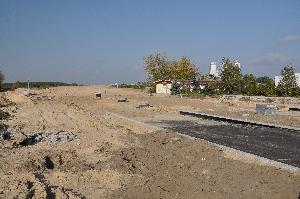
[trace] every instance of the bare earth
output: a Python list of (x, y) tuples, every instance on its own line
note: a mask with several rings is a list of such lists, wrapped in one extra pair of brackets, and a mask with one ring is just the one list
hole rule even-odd
[[(191, 110), (274, 123), (289, 126), (300, 127), (300, 117), (296, 114), (288, 114), (283, 112), (275, 116), (257, 116), (254, 111), (254, 103), (240, 103), (232, 105), (213, 98), (197, 99), (191, 99), (161, 96), (150, 96), (137, 90), (112, 88), (103, 86), (84, 86), (80, 87), (61, 87), (35, 91), (37, 95), (28, 97), (13, 92), (1, 93), (1, 102), (7, 106), (0, 109), (12, 115), (8, 120), (3, 120), (1, 126), (7, 125), (12, 139), (0, 139), (0, 198), (143, 198), (285, 198), (298, 199), (300, 191), (300, 173), (277, 168), (230, 154), (204, 141), (187, 138), (170, 131), (160, 129), (138, 121), (159, 117), (164, 118), (182, 117), (178, 114), (178, 110)], [(66, 141), (47, 139), (53, 135), (57, 135), (63, 131), (75, 136)], [(153, 107), (136, 109), (138, 101), (148, 101)], [(45, 136), (39, 140), (25, 138), (35, 133)], [(118, 96), (127, 97), (129, 102), (117, 103)], [(103, 93), (102, 99), (95, 98), (94, 93), (99, 91)]]

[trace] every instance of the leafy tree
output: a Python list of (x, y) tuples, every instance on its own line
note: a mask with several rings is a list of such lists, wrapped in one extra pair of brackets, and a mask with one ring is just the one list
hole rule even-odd
[(267, 76), (262, 76), (264, 77), (258, 77), (257, 79), (257, 83), (259, 83), (263, 84), (267, 83), (271, 80), (272, 82), (273, 79)]
[(197, 76), (199, 74), (197, 69), (196, 67), (191, 61), (188, 57), (183, 57), (179, 59), (181, 60), (168, 60), (166, 56), (161, 54), (162, 53), (156, 53), (156, 54), (148, 56), (145, 60), (145, 69), (148, 74), (148, 80), (151, 81), (163, 80), (168, 79), (175, 80), (190, 80)]
[(292, 89), (292, 91), (291, 96), (295, 97), (299, 97), (300, 95), (300, 88), (298, 85), (296, 88)]
[(222, 85), (221, 82), (217, 81), (216, 81), (212, 83), (207, 85), (208, 86), (204, 86), (206, 87), (200, 91), (203, 93), (203, 94), (212, 96), (216, 95), (220, 95), (222, 94), (222, 90), (221, 89)]
[(152, 81), (162, 80), (165, 79), (169, 79), (171, 75), (170, 74), (170, 66), (166, 57), (166, 56), (160, 53), (156, 53), (156, 54), (148, 56), (149, 57), (145, 58), (145, 63), (146, 67), (145, 68), (148, 74), (148, 79)]
[(5, 78), (4, 77), (4, 73), (3, 75), (2, 71), (0, 71), (0, 88), (2, 88), (2, 84)]
[(267, 76), (257, 77), (257, 88), (256, 95), (263, 96), (276, 96), (277, 94), (278, 93), (276, 88), (275, 85), (274, 79), (271, 78)]
[(170, 68), (171, 70), (171, 77), (172, 79), (185, 80), (190, 80), (196, 77), (198, 73), (198, 71), (196, 67), (191, 61), (190, 59), (184, 56), (179, 61), (173, 60)]
[(275, 96), (277, 92), (275, 87), (275, 83), (273, 79), (269, 78), (264, 80), (264, 83), (258, 83), (257, 88), (257, 90), (256, 95), (263, 96)]
[(247, 74), (243, 76), (242, 85), (242, 93), (248, 95), (256, 95), (257, 89), (257, 82), (256, 77), (252, 74), (249, 75)]
[(284, 96), (284, 89), (282, 85), (280, 84), (275, 88), (276, 96)]
[(282, 92), (283, 96), (293, 96), (298, 95), (298, 93), (299, 87), (298, 87), (295, 74), (294, 69), (291, 65), (286, 65), (281, 71), (281, 76), (282, 78), (279, 84), (282, 88)]
[(11, 89), (14, 90), (18, 88), (21, 88), (22, 87), (22, 83), (20, 81), (16, 81), (16, 82), (12, 84)]
[(196, 77), (193, 77), (192, 81), (193, 91), (198, 91), (199, 89), (199, 85), (200, 87), (199, 82)]
[(242, 76), (240, 68), (236, 67), (233, 62), (231, 62), (229, 58), (225, 58), (225, 56), (222, 60), (222, 68), (220, 76), (221, 76), (222, 88), (225, 93), (230, 94), (235, 94), (240, 92), (241, 86)]
[(180, 85), (176, 82), (175, 81), (172, 85), (171, 90), (171, 94), (174, 95), (179, 95), (180, 93)]

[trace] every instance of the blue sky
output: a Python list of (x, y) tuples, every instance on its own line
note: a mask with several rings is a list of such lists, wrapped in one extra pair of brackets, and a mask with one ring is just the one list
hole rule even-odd
[(104, 0), (69, 0), (53, 0), (49, 1), (43, 0), (30, 1), (0, 0), (0, 70), (5, 74), (7, 83), (19, 80), (79, 82), (84, 83), (131, 82), (143, 81), (145, 77), (143, 59), (151, 53), (162, 52), (171, 58), (178, 58), (184, 55), (190, 57), (202, 73), (208, 73), (210, 61), (216, 61), (219, 66), (222, 57), (238, 58), (242, 65), (242, 73), (253, 73), (259, 76), (265, 75), (272, 76), (279, 74), (282, 67), (287, 64), (292, 63), (297, 72), (300, 72), (300, 0), (210, 0), (205, 1), (191, 0)]

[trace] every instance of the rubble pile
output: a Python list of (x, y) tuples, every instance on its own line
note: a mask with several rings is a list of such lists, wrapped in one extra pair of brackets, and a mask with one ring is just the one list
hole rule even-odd
[(51, 144), (55, 144), (64, 143), (70, 141), (72, 141), (76, 136), (76, 135), (70, 132), (62, 131), (60, 131), (56, 133), (35, 133), (27, 135), (26, 135), (24, 139), (19, 142), (20, 145), (23, 146), (33, 145), (43, 141), (45, 141)]

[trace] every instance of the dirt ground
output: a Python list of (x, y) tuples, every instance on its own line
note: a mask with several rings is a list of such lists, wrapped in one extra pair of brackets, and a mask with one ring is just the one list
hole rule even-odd
[[(234, 104), (222, 102), (215, 98), (193, 99), (165, 96), (150, 96), (138, 90), (112, 88), (104, 86), (81, 86), (79, 87), (62, 87), (33, 91), (35, 95), (26, 97), (14, 92), (1, 93), (0, 100), (3, 105), (1, 113), (1, 132), (7, 132), (11, 134), (0, 140), (0, 198), (158, 198), (288, 198), (295, 199), (299, 198), (300, 188), (300, 173), (285, 170), (234, 157), (205, 141), (195, 140), (136, 121), (140, 118), (169, 117), (178, 115), (178, 110), (188, 110), (199, 111), (279, 124), (289, 126), (300, 127), (300, 117), (296, 114), (285, 113), (273, 116), (259, 116), (254, 113), (255, 103), (241, 102)], [(144, 108), (136, 108), (139, 101), (147, 101), (154, 107)], [(123, 103), (117, 102), (118, 97), (126, 97), (129, 101)], [(96, 98), (94, 92), (102, 92), (102, 99)], [(68, 132), (67, 136), (59, 137), (61, 132)], [(56, 140), (48, 140), (54, 136)]]

